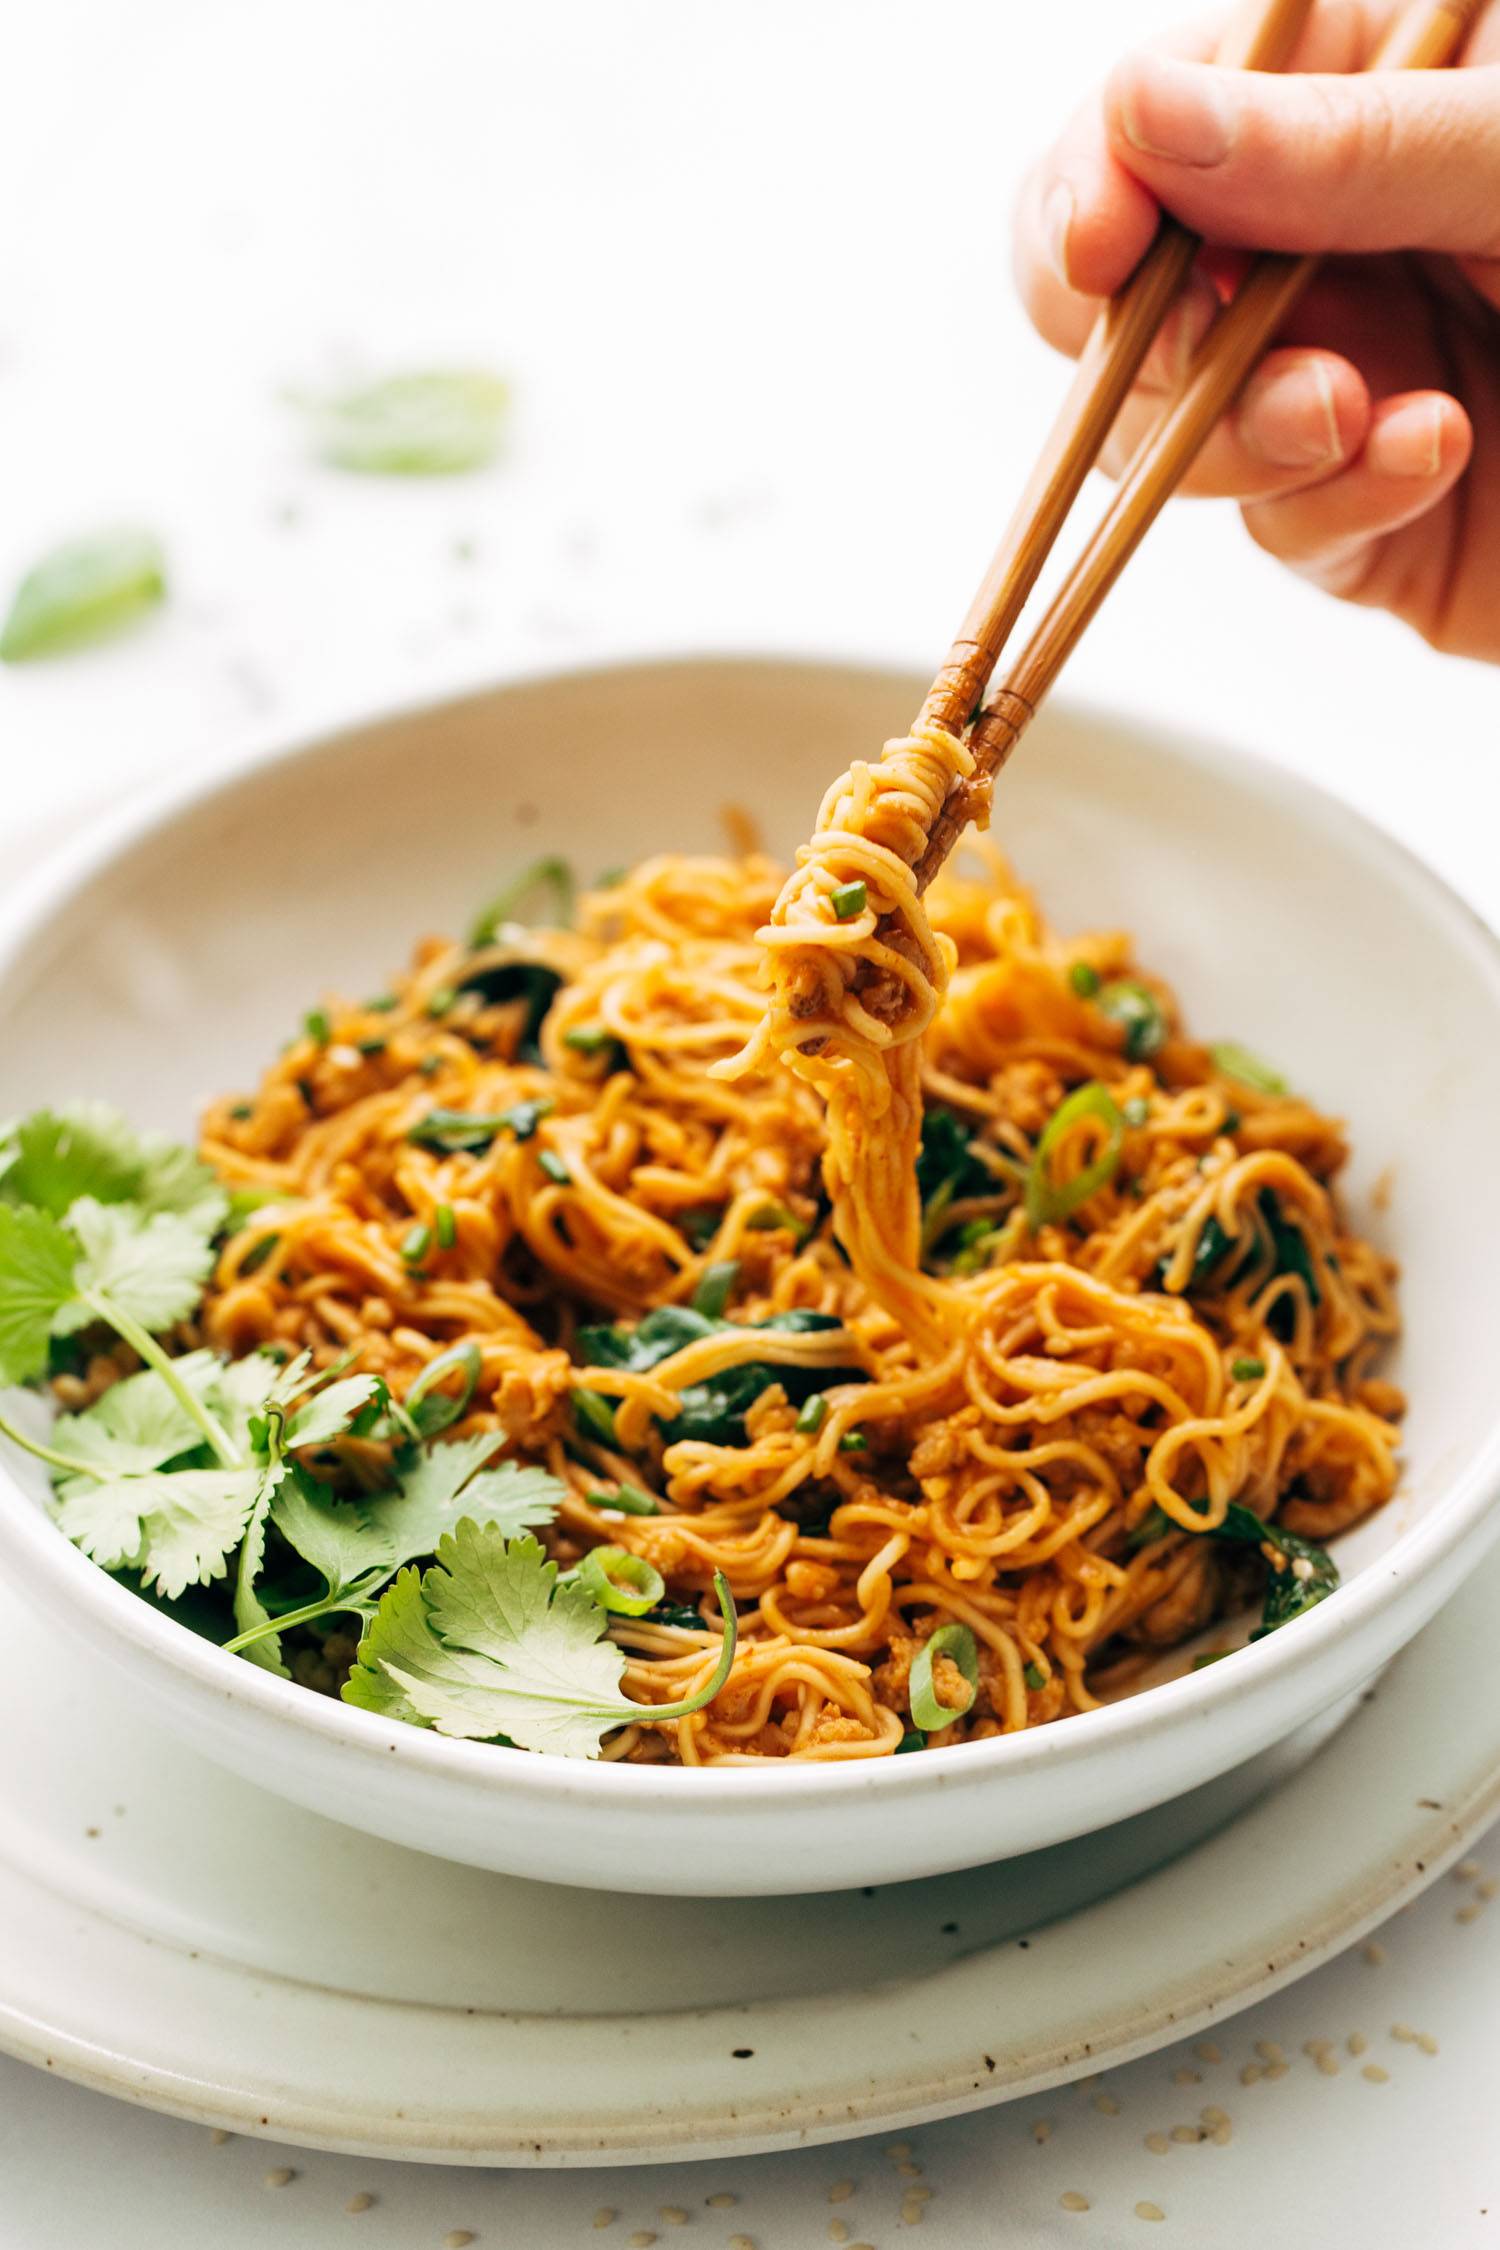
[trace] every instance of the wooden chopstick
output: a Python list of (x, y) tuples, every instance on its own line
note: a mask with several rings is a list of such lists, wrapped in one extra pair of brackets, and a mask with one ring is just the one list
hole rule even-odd
[[(1184, 390), (1168, 404), (1134, 456), (1103, 519), (1020, 656), (975, 722), (969, 741), (976, 761), (973, 777), (955, 788), (935, 822), (917, 870), (918, 888), (925, 889), (968, 822), (986, 817), (992, 782), (1094, 614), (1320, 264), (1317, 256), (1273, 254), (1259, 257), (1200, 345)], [(1487, 0), (1418, 0), (1397, 22), (1369, 67), (1387, 69), (1436, 68), (1452, 62)], [(1035, 533), (1043, 555), (1054, 541), (1057, 527), (1044, 520)], [(1019, 575), (1037, 576), (1029, 553), (1015, 565)]]
[[(1188, 278), (1200, 239), (1173, 220), (1164, 218), (1151, 248), (1122, 290), (1102, 309), (1078, 363), (1075, 378), (973, 602), (926, 699), (921, 720), (958, 732), (967, 726), (981, 702), (1000, 653), (1167, 314)], [(1223, 67), (1278, 70), (1289, 60), (1311, 12), (1313, 0), (1256, 0), (1229, 25), (1214, 58)]]

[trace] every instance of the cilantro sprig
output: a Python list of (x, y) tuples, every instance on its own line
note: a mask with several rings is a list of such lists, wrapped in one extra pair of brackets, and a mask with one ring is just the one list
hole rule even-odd
[(448, 1736), (504, 1741), (516, 1747), (574, 1757), (597, 1757), (605, 1734), (629, 1723), (684, 1718), (711, 1702), (728, 1677), (738, 1637), (735, 1607), (722, 1572), (713, 1581), (725, 1624), (719, 1659), (709, 1680), (694, 1694), (671, 1704), (640, 1704), (619, 1692), (624, 1653), (603, 1635), (609, 1616), (582, 1583), (559, 1581), (557, 1566), (530, 1535), (511, 1539), (466, 1519), (443, 1538), (428, 1571), (402, 1570), (362, 1637), (356, 1665), (343, 1689), (344, 1699), (382, 1716), (430, 1727)]

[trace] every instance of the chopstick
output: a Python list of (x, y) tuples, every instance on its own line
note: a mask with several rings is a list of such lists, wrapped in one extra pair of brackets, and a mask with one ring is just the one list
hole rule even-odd
[[(1199, 347), (1185, 384), (1141, 442), (1100, 524), (1017, 660), (975, 720), (968, 742), (976, 762), (972, 777), (954, 787), (934, 824), (916, 870), (918, 887), (925, 890), (969, 821), (986, 819), (993, 781), (1112, 586), (1321, 263), (1315, 255), (1266, 254), (1255, 260), (1233, 298), (1224, 306)], [(1012, 585), (1032, 586), (1061, 524), (1052, 507), (1053, 484), (1080, 487), (1093, 455), (1078, 469), (1083, 433), (1093, 433), (1102, 415), (1072, 395), (1044, 454), (1042, 467), (1054, 462), (1050, 480), (1037, 471), (1027, 489), (1043, 485), (1038, 512), (1006, 534), (1003, 603), (997, 586), (996, 617), (1008, 609)], [(1430, 69), (1452, 63), (1487, 0), (1418, 0), (1397, 21), (1369, 67), (1383, 69)], [(1063, 422), (1068, 421), (1066, 476), (1055, 455)], [(1099, 371), (1108, 396), (1117, 377), (1109, 359)], [(1140, 281), (1140, 271), (1115, 305), (1127, 300)], [(946, 665), (933, 692), (937, 695), (950, 668)]]
[[(1073, 382), (981, 584), (924, 704), (921, 721), (961, 733), (976, 713), (996, 663), (1048, 555), (1173, 303), (1189, 276), (1200, 238), (1165, 215), (1151, 247), (1126, 284), (1100, 313), (1079, 361)], [(1258, 0), (1230, 21), (1214, 59), (1223, 67), (1277, 71), (1288, 61), (1312, 11), (1313, 0)]]

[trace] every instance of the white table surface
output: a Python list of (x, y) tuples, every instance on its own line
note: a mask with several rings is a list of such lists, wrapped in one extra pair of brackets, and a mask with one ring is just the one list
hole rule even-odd
[[(935, 661), (956, 622), (1059, 392), (1059, 367), (1027, 331), (1008, 285), (1007, 211), (1026, 158), (1120, 44), (1171, 17), (1163, 1), (763, 0), (752, 10), (683, 1), (264, 0), (253, 10), (202, 9), (184, 0), (52, 0), (9, 23), (0, 93), (0, 196), (9, 218), (0, 305), (0, 585), (55, 539), (123, 518), (157, 527), (170, 546), (174, 598), (161, 619), (106, 651), (0, 673), (0, 846), (16, 866), (106, 801), (246, 740), (532, 666), (635, 651), (756, 647)], [(1457, 1923), (1467, 1891), (1446, 1880), (1386, 1932), (1383, 1965), (1348, 1956), (1225, 2029), (1219, 2066), (1174, 2050), (1113, 2075), (1114, 2115), (1075, 2092), (918, 2133), (929, 2250), (1152, 2238), (1136, 2201), (1159, 2204), (1173, 2240), (1243, 2250), (1332, 2226), (1363, 2248), (1500, 2241), (1499, 1906)], [(881, 2250), (906, 2237), (901, 2178), (883, 2146), (635, 2173), (484, 2177), (289, 2154), (294, 2180), (265, 2189), (276, 2152), (145, 2115), (0, 2062), (0, 2247), (150, 2249), (213, 2234), (224, 2250), (295, 2250), (341, 2240), (411, 2250), (468, 2228), (485, 2250), (678, 2237), (659, 2207), (690, 2212), (684, 2246), (748, 2234), (760, 2250), (825, 2243), (833, 2218)], [(1500, 674), (1437, 659), (1393, 624), (1326, 603), (1255, 554), (1229, 510), (1182, 505), (1158, 529), (1071, 668), (1071, 692), (1222, 733), (1323, 778), (1387, 823), (1500, 921), (1495, 825)], [(283, 390), (354, 373), (467, 360), (508, 372), (517, 394), (508, 458), (485, 476), (410, 485), (340, 477), (309, 464)], [(1192, 2121), (1206, 2103), (1233, 2117), (1232, 2142), (1148, 2152), (1142, 2135)], [(1328, 2077), (1300, 2052), (1303, 2040), (1363, 2034), (1370, 2050)], [(1293, 2065), (1283, 2078), (1240, 2086), (1255, 2038), (1280, 2041)], [(1437, 2038), (1436, 2055), (1388, 2035), (1402, 2021)], [(357, 2222), (342, 2205), (361, 2189), (379, 2199)]]

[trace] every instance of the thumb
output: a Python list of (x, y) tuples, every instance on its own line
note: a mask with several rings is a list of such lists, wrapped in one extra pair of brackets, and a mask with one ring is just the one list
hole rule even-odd
[(1500, 66), (1341, 75), (1241, 72), (1152, 54), (1133, 56), (1116, 68), (1106, 93), (1106, 114), (1112, 147), (1123, 164), (1190, 228), (1216, 241), (1275, 251), (1361, 252), (1418, 249), (1482, 258), (1500, 256)]

